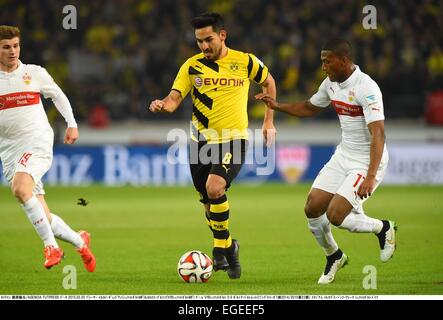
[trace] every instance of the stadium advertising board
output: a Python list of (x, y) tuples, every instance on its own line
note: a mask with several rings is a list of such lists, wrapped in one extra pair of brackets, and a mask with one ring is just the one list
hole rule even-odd
[(390, 156), (388, 169), (384, 179), (384, 183), (395, 184), (443, 184), (443, 145), (437, 144), (428, 144), (424, 145), (390, 145), (388, 150)]
[[(53, 164), (44, 178), (45, 183), (49, 185), (86, 185), (94, 183), (102, 183), (109, 186), (128, 185), (140, 186), (145, 185), (185, 185), (192, 184), (188, 164), (188, 149), (186, 145), (182, 145), (172, 152), (168, 145), (148, 146), (105, 145), (94, 147), (79, 147), (55, 146)], [(268, 181), (291, 183), (312, 181), (322, 167), (329, 159), (334, 151), (335, 146), (313, 146), (286, 144), (269, 150), (264, 155), (255, 148), (249, 147), (245, 163), (237, 179), (238, 182), (255, 183), (263, 183)], [(443, 184), (443, 145), (389, 145), (390, 160), (388, 168), (383, 184)], [(6, 184), (2, 175), (2, 182)]]

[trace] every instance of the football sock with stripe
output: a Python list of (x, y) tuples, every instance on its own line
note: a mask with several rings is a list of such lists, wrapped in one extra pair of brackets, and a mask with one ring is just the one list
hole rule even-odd
[(52, 230), (49, 222), (46, 216), (44, 209), (42, 205), (36, 196), (33, 196), (23, 204), (20, 206), (22, 207), (37, 233), (44, 243), (45, 246), (51, 245), (58, 249), (58, 245), (56, 241)]
[(56, 215), (52, 213), (51, 212), (52, 220), (50, 225), (54, 234), (57, 238), (70, 243), (74, 245), (77, 248), (82, 248), (84, 244), (84, 240), (82, 238), (78, 233), (74, 231), (67, 225), (63, 219)]
[(226, 195), (224, 195), (216, 199), (210, 199), (210, 209), (209, 216), (211, 225), (211, 229), (213, 233), (214, 243), (214, 248), (217, 249), (217, 248), (224, 249), (230, 247), (232, 242), (228, 227), (229, 227), (229, 204)]

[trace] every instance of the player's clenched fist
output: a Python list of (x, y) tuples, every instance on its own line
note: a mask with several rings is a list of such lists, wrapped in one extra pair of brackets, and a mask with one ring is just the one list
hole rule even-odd
[(163, 109), (165, 104), (164, 101), (160, 100), (155, 100), (151, 102), (149, 109), (150, 111), (155, 113), (156, 112), (161, 112)]

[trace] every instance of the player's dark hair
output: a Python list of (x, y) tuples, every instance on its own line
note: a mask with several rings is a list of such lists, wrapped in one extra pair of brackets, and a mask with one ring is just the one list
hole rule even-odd
[(20, 32), (19, 28), (12, 26), (4, 25), (0, 25), (0, 40), (8, 39), (12, 39), (16, 37), (19, 37), (20, 39)]
[(348, 41), (341, 38), (334, 38), (329, 40), (323, 45), (322, 50), (328, 51), (332, 51), (336, 56), (342, 57), (344, 56), (352, 60), (352, 56), (353, 57), (351, 44)]
[(211, 26), (215, 32), (218, 32), (225, 29), (223, 17), (218, 13), (208, 12), (206, 12), (196, 17), (191, 20), (191, 25), (192, 25), (194, 29), (199, 29)]

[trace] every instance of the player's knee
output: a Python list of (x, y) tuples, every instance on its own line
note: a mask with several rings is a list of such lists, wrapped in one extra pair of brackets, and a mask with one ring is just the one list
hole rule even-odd
[(305, 207), (304, 205), (304, 210), (306, 217), (311, 218), (313, 218), (313, 212), (311, 206), (309, 202), (306, 202)]
[(19, 202), (23, 203), (30, 199), (32, 195), (32, 191), (29, 191), (25, 186), (20, 184), (17, 184), (12, 186), (12, 192)]
[(337, 226), (337, 227), (341, 225), (343, 221), (343, 219), (342, 215), (337, 208), (333, 206), (329, 206), (327, 210), (327, 217), (330, 222), (335, 226)]
[(210, 199), (217, 199), (224, 195), (225, 190), (223, 186), (220, 184), (207, 184), (206, 187), (207, 192), (209, 200)]
[(310, 197), (308, 197), (308, 199), (305, 205), (304, 210), (305, 214), (307, 218), (316, 218), (322, 215), (324, 212), (318, 204)]

